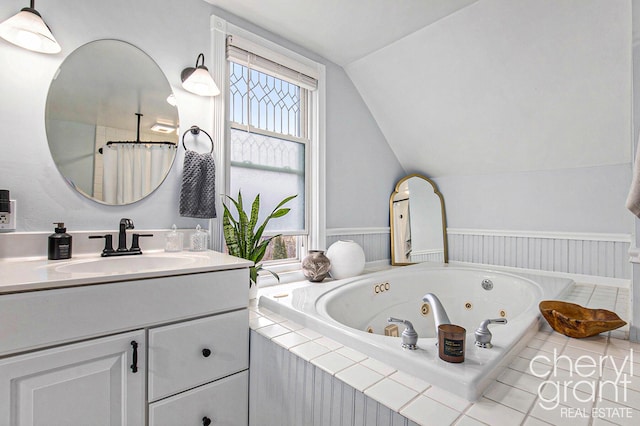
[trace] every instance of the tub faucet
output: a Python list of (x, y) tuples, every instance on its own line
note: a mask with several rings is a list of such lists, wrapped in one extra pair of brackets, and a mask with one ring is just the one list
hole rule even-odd
[(490, 348), (493, 346), (491, 342), (492, 334), (487, 327), (491, 324), (507, 324), (507, 318), (499, 318), (497, 319), (487, 319), (481, 322), (479, 326), (475, 331), (475, 345), (482, 348)]
[(126, 244), (126, 229), (134, 229), (134, 225), (132, 220), (127, 218), (122, 218), (119, 224), (118, 247), (116, 251), (119, 252), (124, 252), (128, 251)]
[(406, 326), (405, 330), (401, 333), (402, 341), (402, 347), (410, 350), (414, 350), (418, 349), (417, 346), (418, 335), (410, 321), (391, 317), (389, 317), (387, 321), (390, 323), (401, 323)]
[(434, 317), (436, 333), (436, 337), (438, 337), (438, 326), (442, 324), (452, 324), (445, 310), (440, 301), (436, 295), (432, 293), (428, 293), (423, 296), (423, 302), (429, 303), (432, 309)]

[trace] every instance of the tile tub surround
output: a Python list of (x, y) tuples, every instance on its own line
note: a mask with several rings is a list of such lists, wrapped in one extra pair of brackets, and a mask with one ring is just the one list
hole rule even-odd
[[(555, 332), (545, 323), (516, 358), (487, 389), (481, 399), (474, 403), (470, 402), (388, 366), (259, 306), (254, 303), (250, 308), (250, 327), (258, 333), (374, 400), (418, 424), (487, 425), (512, 425), (575, 424), (582, 425), (637, 424), (640, 419), (640, 345), (624, 339), (628, 330), (616, 330), (586, 339), (572, 339)], [(615, 310), (623, 319), (627, 317), (628, 290), (577, 283), (565, 300), (589, 306), (608, 307)], [(597, 368), (587, 367), (592, 359)]]

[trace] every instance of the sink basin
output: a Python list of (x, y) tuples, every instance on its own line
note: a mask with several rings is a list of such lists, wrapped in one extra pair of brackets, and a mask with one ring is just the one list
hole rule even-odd
[(169, 270), (187, 266), (194, 263), (198, 260), (198, 256), (165, 256), (143, 255), (136, 255), (134, 256), (125, 256), (75, 261), (61, 265), (55, 266), (55, 271), (60, 273), (81, 274), (121, 274), (155, 270)]

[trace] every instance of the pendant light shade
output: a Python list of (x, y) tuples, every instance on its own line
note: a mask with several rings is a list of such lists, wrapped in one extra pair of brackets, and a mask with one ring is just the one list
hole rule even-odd
[[(181, 74), (182, 84), (184, 89), (192, 93), (202, 96), (216, 96), (221, 93), (208, 70), (204, 65), (204, 56), (202, 53), (198, 55), (195, 68), (189, 67), (184, 69)], [(202, 59), (202, 64), (199, 66), (200, 59)]]
[(18, 13), (0, 24), (0, 37), (16, 45), (29, 50), (44, 53), (53, 54), (58, 53), (62, 50), (60, 46), (39, 13), (34, 8), (34, 0), (31, 0), (30, 7), (25, 7)]

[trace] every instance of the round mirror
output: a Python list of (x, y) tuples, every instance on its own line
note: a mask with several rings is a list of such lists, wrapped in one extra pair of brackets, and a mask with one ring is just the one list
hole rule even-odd
[(70, 185), (83, 195), (98, 202), (110, 205), (121, 205), (133, 203), (147, 196), (161, 184), (173, 164), (178, 140), (178, 113), (170, 85), (163, 72), (151, 58), (135, 46), (118, 40), (98, 40), (79, 47), (66, 58), (55, 75), (48, 93), (45, 116), (46, 131), (51, 155), (59, 171)]
[(396, 185), (395, 189), (390, 198), (391, 254), (392, 265), (405, 265), (427, 261), (448, 263), (448, 256), (444, 200), (435, 183), (424, 176), (416, 174), (412, 174), (401, 179)]

